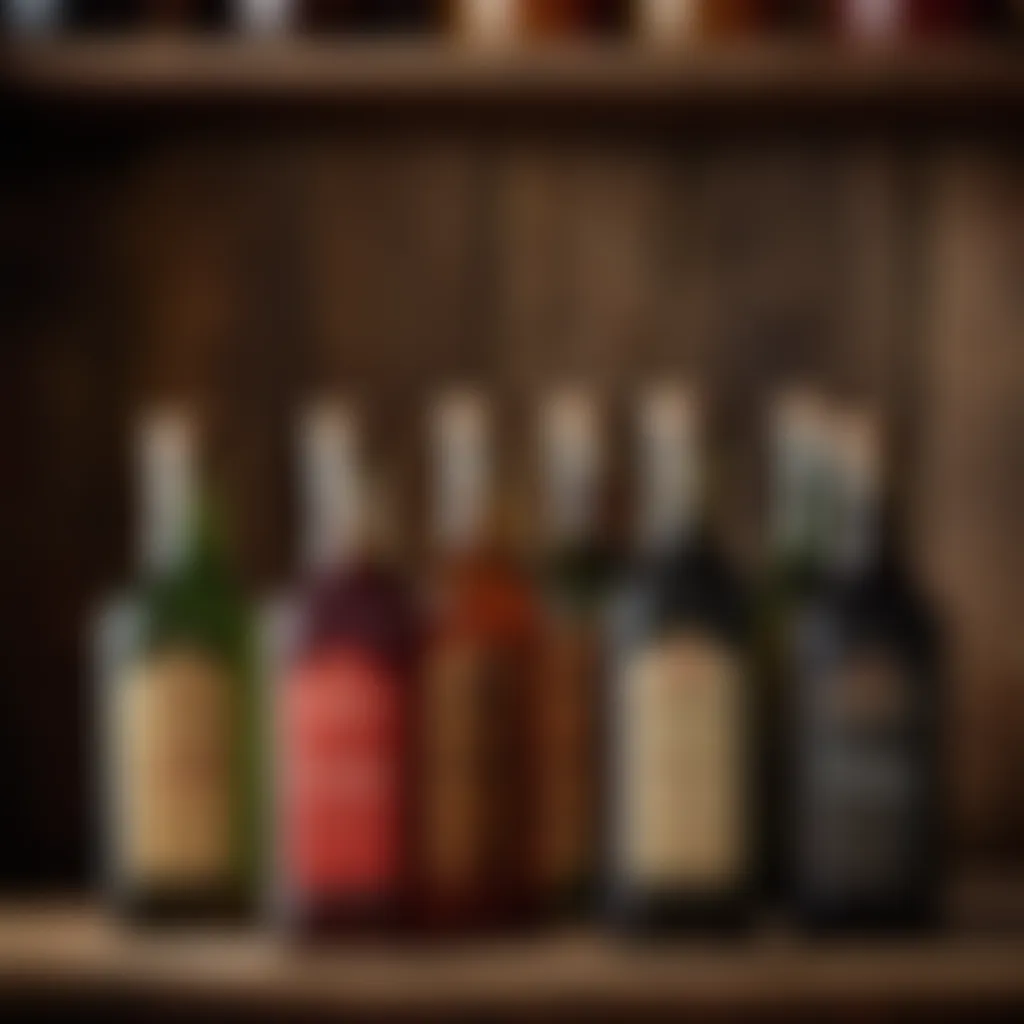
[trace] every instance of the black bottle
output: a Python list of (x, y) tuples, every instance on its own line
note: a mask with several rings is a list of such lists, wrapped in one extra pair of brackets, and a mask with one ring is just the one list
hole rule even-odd
[(607, 886), (610, 915), (619, 927), (630, 933), (657, 934), (695, 927), (732, 930), (748, 919), (753, 887), (751, 789), (751, 687), (745, 661), (747, 610), (740, 583), (702, 522), (697, 509), (696, 419), (693, 406), (680, 392), (664, 389), (647, 396), (641, 410), (642, 552), (611, 613), (612, 646), (608, 687), (608, 792), (610, 803)]
[(791, 883), (796, 915), (811, 929), (885, 929), (928, 925), (938, 917), (942, 875), (942, 696), (938, 631), (933, 615), (904, 566), (882, 515), (877, 432), (864, 414), (837, 415), (831, 439), (839, 513), (828, 582), (800, 616), (793, 649)]

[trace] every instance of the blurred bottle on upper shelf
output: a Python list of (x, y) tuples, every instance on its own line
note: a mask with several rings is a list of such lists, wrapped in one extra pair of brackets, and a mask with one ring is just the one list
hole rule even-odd
[(918, 40), (968, 38), (975, 28), (979, 7), (971, 0), (840, 0), (835, 9), (835, 23), (840, 34), (851, 42), (867, 44), (888, 43), (912, 43)]
[(104, 771), (104, 873), (111, 900), (130, 918), (159, 920), (240, 914), (252, 908), (259, 855), (258, 812), (255, 789), (255, 692), (253, 687), (250, 625), (242, 596), (229, 571), (216, 515), (198, 480), (194, 424), (179, 412), (148, 415), (138, 433), (143, 578), (138, 588), (111, 602), (102, 612), (93, 633)]
[(770, 27), (770, 11), (765, 0), (635, 0), (634, 21), (635, 32), (641, 39), (657, 44), (699, 43), (755, 37)]
[(1024, 0), (977, 0), (977, 15), (976, 20), (981, 31), (988, 39), (1004, 42), (1024, 42)]
[(68, 0), (5, 0), (0, 9), (3, 16), (3, 25), (6, 32), (19, 37), (34, 37), (51, 35), (64, 28), (68, 20)]
[(449, 17), (455, 33), (468, 42), (487, 45), (515, 42), (533, 42), (581, 39), (623, 32), (629, 23), (629, 0), (450, 0)]
[(289, 32), (298, 26), (298, 0), (231, 0), (230, 16), (232, 24), (238, 31), (253, 36), (272, 36)]
[(541, 407), (540, 450), (544, 536), (540, 575), (540, 593), (543, 609), (536, 694), (533, 715), (538, 772), (535, 807), (536, 867), (544, 913), (554, 917), (580, 916), (592, 904), (599, 861), (600, 760), (599, 719), (602, 674), (601, 633), (606, 601), (617, 565), (602, 517), (604, 456), (597, 405), (592, 395), (581, 389), (566, 389), (553, 392)]
[(228, 24), (228, 0), (63, 0), (67, 25), (75, 31), (167, 30), (184, 31), (197, 31), (226, 28)]
[(276, 860), (275, 899), (277, 911), (289, 930), (310, 935), (341, 931), (392, 930), (402, 923), (409, 897), (410, 813), (409, 717), (418, 657), (419, 627), (411, 592), (388, 552), (388, 504), (381, 484), (369, 475), (353, 411), (337, 402), (312, 405), (302, 417), (299, 434), (305, 578), (299, 592), (276, 604), (266, 618), (266, 671), (273, 695), (270, 705), (273, 726)]
[(789, 838), (789, 881), (797, 914), (809, 927), (826, 929), (918, 926), (934, 921), (938, 915), (943, 874), (942, 811), (942, 738), (944, 718), (939, 638), (935, 618), (907, 569), (887, 517), (882, 486), (881, 441), (877, 421), (864, 410), (836, 409), (829, 416), (829, 470), (836, 510), (825, 582), (798, 613), (791, 648), (792, 834)]
[(525, 567), (502, 530), (495, 499), (493, 420), (488, 402), (476, 390), (458, 390), (442, 395), (431, 413), (438, 551), (429, 576), (429, 639), (419, 698), (416, 744), (419, 904), (424, 926), (440, 930), (485, 929), (518, 924), (530, 915), (533, 890), (531, 816), (534, 762), (530, 747), (530, 703), (535, 687), (536, 610), (534, 592)]
[(297, 0), (299, 23), (304, 31), (317, 32), (340, 32), (356, 34), (396, 34), (424, 32), (436, 27), (440, 20), (440, 0)]
[(732, 929), (745, 923), (752, 907), (754, 860), (751, 778), (753, 767), (753, 683), (747, 667), (747, 602), (736, 574), (711, 535), (700, 494), (707, 476), (701, 458), (703, 423), (693, 398), (682, 389), (662, 384), (646, 393), (639, 407), (639, 547), (634, 568), (614, 601), (610, 618), (611, 661), (607, 686), (609, 819), (608, 832), (607, 898), (614, 921), (628, 932), (656, 933), (694, 927)]

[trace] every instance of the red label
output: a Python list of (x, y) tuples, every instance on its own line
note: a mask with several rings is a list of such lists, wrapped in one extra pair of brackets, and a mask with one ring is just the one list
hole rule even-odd
[(381, 664), (354, 650), (336, 650), (309, 657), (298, 665), (283, 689), (281, 722), (283, 730), (282, 793), (285, 867), (291, 884), (302, 891), (331, 895), (376, 893), (395, 885), (399, 868), (400, 842), (400, 774), (401, 722), (395, 680)]

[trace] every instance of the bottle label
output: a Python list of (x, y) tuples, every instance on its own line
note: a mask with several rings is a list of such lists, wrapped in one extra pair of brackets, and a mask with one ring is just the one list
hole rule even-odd
[(200, 652), (180, 651), (159, 654), (133, 667), (119, 692), (117, 785), (120, 791), (118, 822), (123, 871), (127, 877), (145, 885), (178, 886), (218, 884), (230, 878), (235, 862), (234, 771), (236, 738), (231, 679), (223, 667)]
[(280, 799), (283, 818), (283, 868), (290, 887), (303, 893), (330, 896), (374, 894), (392, 888), (399, 879), (401, 844), (401, 722), (398, 687), (392, 675), (378, 662), (355, 650), (335, 649), (302, 660), (284, 684), (279, 722), (282, 734)]
[(589, 623), (553, 615), (542, 649), (535, 707), (536, 714), (538, 771), (536, 836), (538, 847), (538, 874), (546, 885), (556, 887), (579, 880), (591, 865), (594, 838), (594, 730), (593, 710), (597, 696), (595, 687), (598, 676), (598, 651), (595, 634)]
[(809, 756), (804, 775), (806, 811), (802, 816), (803, 875), (810, 887), (822, 893), (840, 893), (845, 897), (872, 898), (899, 894), (914, 882), (918, 850), (916, 840), (923, 804), (922, 779), (915, 754), (913, 704), (905, 670), (882, 652), (865, 651), (845, 660), (808, 693), (810, 719), (804, 730)]
[(732, 655), (713, 639), (697, 635), (683, 635), (662, 641), (640, 653), (628, 667), (624, 686), (622, 772), (623, 857), (626, 874), (651, 888), (683, 887), (712, 890), (734, 885), (746, 866), (744, 728), (739, 666)]
[(509, 797), (509, 779), (523, 769), (514, 742), (514, 687), (518, 676), (510, 660), (498, 652), (470, 643), (453, 642), (440, 646), (426, 676), (422, 725), (422, 850), (424, 874), (440, 889), (463, 890), (495, 884), (500, 860), (509, 853), (511, 840), (506, 824), (515, 819), (515, 807)]

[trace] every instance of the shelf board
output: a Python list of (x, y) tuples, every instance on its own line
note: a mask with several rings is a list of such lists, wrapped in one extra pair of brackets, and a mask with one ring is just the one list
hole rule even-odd
[(518, 1012), (554, 1007), (639, 1012), (647, 1010), (795, 1011), (831, 1007), (853, 1010), (886, 1007), (942, 1008), (1024, 1007), (1024, 935), (809, 945), (781, 932), (768, 932), (735, 944), (685, 944), (639, 948), (587, 933), (465, 945), (388, 947), (350, 943), (346, 946), (297, 950), (266, 934), (197, 931), (162, 933), (124, 932), (87, 904), (50, 904), (0, 906), (0, 1006), (5, 994), (100, 1001), (126, 995), (193, 1004), (206, 1001), (242, 1006), (422, 1013), (436, 1010), (473, 1012), (485, 1007)]
[(769, 101), (813, 105), (868, 101), (940, 105), (948, 101), (973, 104), (1024, 102), (1024, 61), (1011, 50), (971, 45), (909, 50), (844, 50), (824, 45), (759, 43), (685, 49), (645, 49), (629, 43), (481, 49), (447, 42), (357, 42), (307, 39), (265, 43), (213, 38), (191, 39), (155, 36), (9, 43), (3, 56), (0, 85), (10, 95), (88, 99), (273, 98), (324, 98), (342, 101), (487, 100), (666, 102)]

